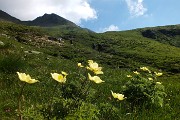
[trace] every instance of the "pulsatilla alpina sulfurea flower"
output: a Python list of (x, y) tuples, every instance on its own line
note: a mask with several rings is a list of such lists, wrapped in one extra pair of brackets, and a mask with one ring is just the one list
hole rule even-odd
[(77, 67), (85, 67), (80, 63), (76, 64), (79, 66)]
[(66, 77), (68, 74), (67, 73), (62, 71), (61, 73), (63, 74), (53, 73), (51, 73), (52, 78), (57, 81), (61, 83), (65, 83), (66, 81)]
[(133, 71), (133, 73), (139, 75), (137, 74), (141, 74), (139, 72), (135, 71)]
[(156, 84), (163, 84), (160, 82), (156, 82)]
[(148, 80), (153, 80), (153, 78), (148, 78)]
[(146, 67), (140, 67), (140, 69), (144, 71), (148, 71), (150, 73), (152, 72)]
[(133, 77), (131, 75), (127, 75), (128, 79), (129, 78)]
[(156, 76), (159, 76), (157, 77), (162, 76), (163, 73), (158, 72), (160, 73), (154, 72)]
[(66, 72), (62, 71), (61, 70), (62, 75), (67, 76), (68, 74)]
[(111, 92), (113, 97), (118, 99), (119, 100), (124, 100), (125, 98), (123, 94), (115, 93), (114, 94), (112, 90)]
[(91, 76), (88, 72), (88, 76), (89, 80), (93, 81), (98, 84), (99, 83), (105, 82), (99, 78), (101, 77), (95, 76)]
[(101, 66), (100, 68), (96, 62), (93, 62), (93, 60), (88, 60), (88, 62), (89, 66), (86, 67), (87, 69), (95, 73), (96, 74), (103, 74), (103, 73), (102, 70), (101, 72), (102, 68)]
[(20, 80), (28, 83), (31, 84), (38, 82), (39, 82), (39, 81), (31, 78), (29, 74), (26, 75), (25, 73), (21, 73), (17, 72), (18, 76)]

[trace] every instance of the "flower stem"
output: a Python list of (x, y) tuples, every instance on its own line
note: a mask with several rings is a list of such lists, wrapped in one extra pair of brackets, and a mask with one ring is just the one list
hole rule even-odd
[(57, 82), (53, 90), (52, 96), (49, 101), (48, 107), (48, 111), (50, 115), (48, 116), (48, 120), (49, 120), (52, 112), (53, 99), (56, 88), (57, 88), (58, 82)]
[(64, 95), (64, 84), (62, 82), (61, 86), (62, 92)]
[(21, 112), (21, 99), (25, 85), (27, 84), (25, 83), (24, 83), (19, 94), (18, 99), (18, 110), (19, 120), (22, 120), (23, 118)]
[(50, 102), (50, 106), (52, 106), (53, 99), (56, 88), (57, 88), (58, 82), (57, 82), (53, 90), (53, 92)]
[(88, 87), (84, 93), (83, 94), (83, 95), (87, 94), (87, 93), (91, 86), (92, 85), (91, 82), (90, 82)]
[(80, 89), (83, 89), (84, 88), (86, 83), (87, 83), (88, 79), (88, 74), (87, 69), (85, 69), (85, 73), (84, 73), (86, 78), (82, 83), (81, 81), (81, 85)]

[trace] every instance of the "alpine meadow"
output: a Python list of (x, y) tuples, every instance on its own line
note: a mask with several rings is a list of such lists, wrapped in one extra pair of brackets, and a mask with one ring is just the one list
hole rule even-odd
[(31, 21), (21, 21), (0, 10), (0, 120), (92, 120), (176, 120), (180, 119), (179, 109), (180, 111), (180, 25), (174, 25), (135, 29), (126, 31), (114, 31), (101, 33), (97, 33), (85, 28), (81, 28), (72, 22), (65, 19), (55, 14), (45, 14)]

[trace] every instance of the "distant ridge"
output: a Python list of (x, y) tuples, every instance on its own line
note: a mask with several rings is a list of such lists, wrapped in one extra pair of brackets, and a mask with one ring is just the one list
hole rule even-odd
[(45, 14), (42, 16), (38, 17), (35, 19), (31, 21), (22, 21), (16, 18), (1, 10), (0, 11), (0, 20), (8, 21), (21, 24), (32, 26), (48, 27), (51, 27), (63, 25), (67, 25), (73, 27), (79, 27), (76, 24), (64, 18), (53, 13), (51, 14)]
[(45, 14), (42, 16), (38, 17), (32, 21), (25, 21), (22, 23), (28, 25), (32, 26), (36, 26), (47, 27), (51, 27), (61, 25), (69, 25), (75, 27), (77, 27), (77, 25), (70, 21), (64, 18), (53, 13), (51, 14)]

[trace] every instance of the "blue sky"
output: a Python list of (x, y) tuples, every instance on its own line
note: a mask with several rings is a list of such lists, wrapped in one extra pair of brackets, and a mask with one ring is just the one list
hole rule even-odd
[(159, 26), (169, 25), (180, 24), (180, 0), (12, 0), (0, 0), (0, 9), (21, 20), (32, 20), (39, 16), (41, 16), (46, 13), (54, 13), (67, 19), (73, 22), (82, 27), (90, 29), (96, 32), (115, 31), (129, 30), (139, 28)]
[[(100, 0), (98, 1), (92, 0), (90, 4), (91, 4), (93, 8), (97, 11), (97, 19), (96, 19), (89, 21), (84, 21), (80, 24), (83, 26), (98, 32), (106, 31), (103, 29), (113, 25), (116, 26), (117, 31), (118, 30), (128, 30), (138, 28), (149, 27), (158, 26), (171, 25), (176, 24), (180, 24), (180, 0), (141, 0), (140, 2), (145, 10), (143, 14), (139, 15), (133, 15), (137, 13), (131, 13), (131, 12), (127, 5), (127, 1), (125, 0)], [(139, 0), (132, 0), (130, 1), (135, 1), (137, 2)], [(139, 9), (139, 12), (141, 12), (141, 9)]]

